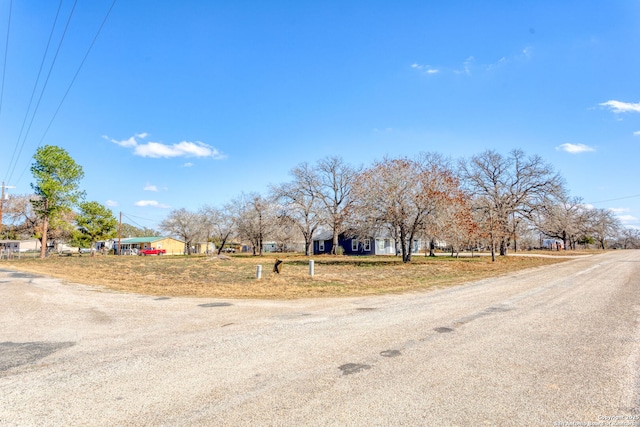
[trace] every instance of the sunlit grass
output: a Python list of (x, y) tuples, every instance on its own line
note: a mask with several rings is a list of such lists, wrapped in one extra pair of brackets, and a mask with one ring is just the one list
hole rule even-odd
[[(385, 257), (316, 256), (311, 258), (298, 255), (269, 255), (261, 257), (236, 255), (223, 259), (198, 256), (119, 257), (113, 256), (53, 257), (43, 260), (37, 259), (3, 260), (0, 267), (36, 272), (78, 283), (102, 286), (111, 290), (153, 295), (235, 298), (256, 298), (285, 299), (311, 297), (363, 295), (415, 291), (458, 284), (504, 274), (518, 270), (561, 262), (566, 259), (527, 257), (499, 257), (496, 263), (488, 257), (459, 258), (414, 256), (410, 264), (402, 264), (400, 257)], [(284, 260), (280, 275), (272, 272), (276, 257)], [(255, 280), (256, 265), (262, 265), (263, 276), (261, 280)], [(309, 276), (309, 258), (315, 261), (315, 276)]]

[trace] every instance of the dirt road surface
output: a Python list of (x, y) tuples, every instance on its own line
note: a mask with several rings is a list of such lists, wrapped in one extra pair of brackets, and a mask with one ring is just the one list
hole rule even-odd
[(431, 292), (356, 298), (282, 301), (226, 300), (157, 297), (116, 293), (30, 274), (0, 270), (0, 425), (28, 426), (33, 425), (299, 426), (303, 425), (354, 426), (481, 426), (640, 425), (639, 387), (640, 350), (640, 251), (618, 251)]

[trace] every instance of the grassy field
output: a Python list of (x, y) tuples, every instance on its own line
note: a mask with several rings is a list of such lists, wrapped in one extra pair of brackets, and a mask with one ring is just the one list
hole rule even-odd
[[(165, 256), (143, 257), (89, 256), (51, 257), (43, 260), (26, 258), (0, 261), (0, 267), (38, 273), (63, 279), (68, 282), (102, 286), (111, 290), (153, 295), (235, 298), (289, 299), (311, 297), (368, 295), (422, 290), (454, 285), (524, 269), (567, 261), (559, 258), (521, 257), (501, 257), (494, 263), (486, 256), (470, 258), (454, 258), (443, 256), (432, 258), (414, 256), (411, 264), (403, 264), (399, 257), (371, 257), (315, 256), (315, 276), (309, 276), (309, 257), (279, 254), (277, 257), (283, 260), (281, 274), (271, 273), (277, 255), (258, 256), (234, 255), (221, 259), (202, 256)], [(263, 273), (261, 281), (255, 279), (256, 267), (262, 265)]]

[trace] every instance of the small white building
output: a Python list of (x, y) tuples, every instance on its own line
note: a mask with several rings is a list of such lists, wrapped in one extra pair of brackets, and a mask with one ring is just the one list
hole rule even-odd
[(40, 248), (40, 241), (35, 239), (28, 240), (0, 240), (0, 259), (9, 259), (15, 257), (20, 258), (23, 253), (30, 252), (39, 252)]
[(14, 252), (40, 251), (40, 241), (36, 239), (29, 239), (27, 240), (0, 240), (0, 250), (9, 250)]

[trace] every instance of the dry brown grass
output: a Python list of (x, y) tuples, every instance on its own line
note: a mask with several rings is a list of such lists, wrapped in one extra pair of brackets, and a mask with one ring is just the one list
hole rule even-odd
[[(536, 249), (538, 250), (530, 250), (520, 251), (515, 254), (537, 254), (541, 255), (562, 256), (579, 256), (600, 254), (603, 253), (608, 252), (611, 250), (593, 249), (582, 249), (570, 250), (572, 249), (558, 251), (554, 250)], [(514, 252), (510, 252), (510, 254), (514, 254)]]
[[(457, 259), (448, 257), (427, 258), (423, 256), (414, 257), (411, 264), (403, 264), (398, 257), (375, 257), (315, 256), (315, 277), (309, 277), (308, 257), (296, 255), (278, 255), (284, 262), (281, 274), (272, 273), (275, 256), (254, 257), (234, 254), (226, 259), (209, 259), (203, 256), (119, 257), (112, 256), (82, 257), (53, 257), (46, 259), (23, 259), (0, 262), (0, 267), (40, 273), (75, 283), (103, 286), (112, 290), (153, 295), (239, 298), (288, 299), (310, 297), (367, 295), (411, 291), (453, 285), (507, 273), (518, 270), (561, 262), (565, 259), (526, 257), (501, 257), (494, 263), (487, 257), (461, 258)], [(255, 274), (257, 264), (263, 265), (263, 279), (255, 280)]]

